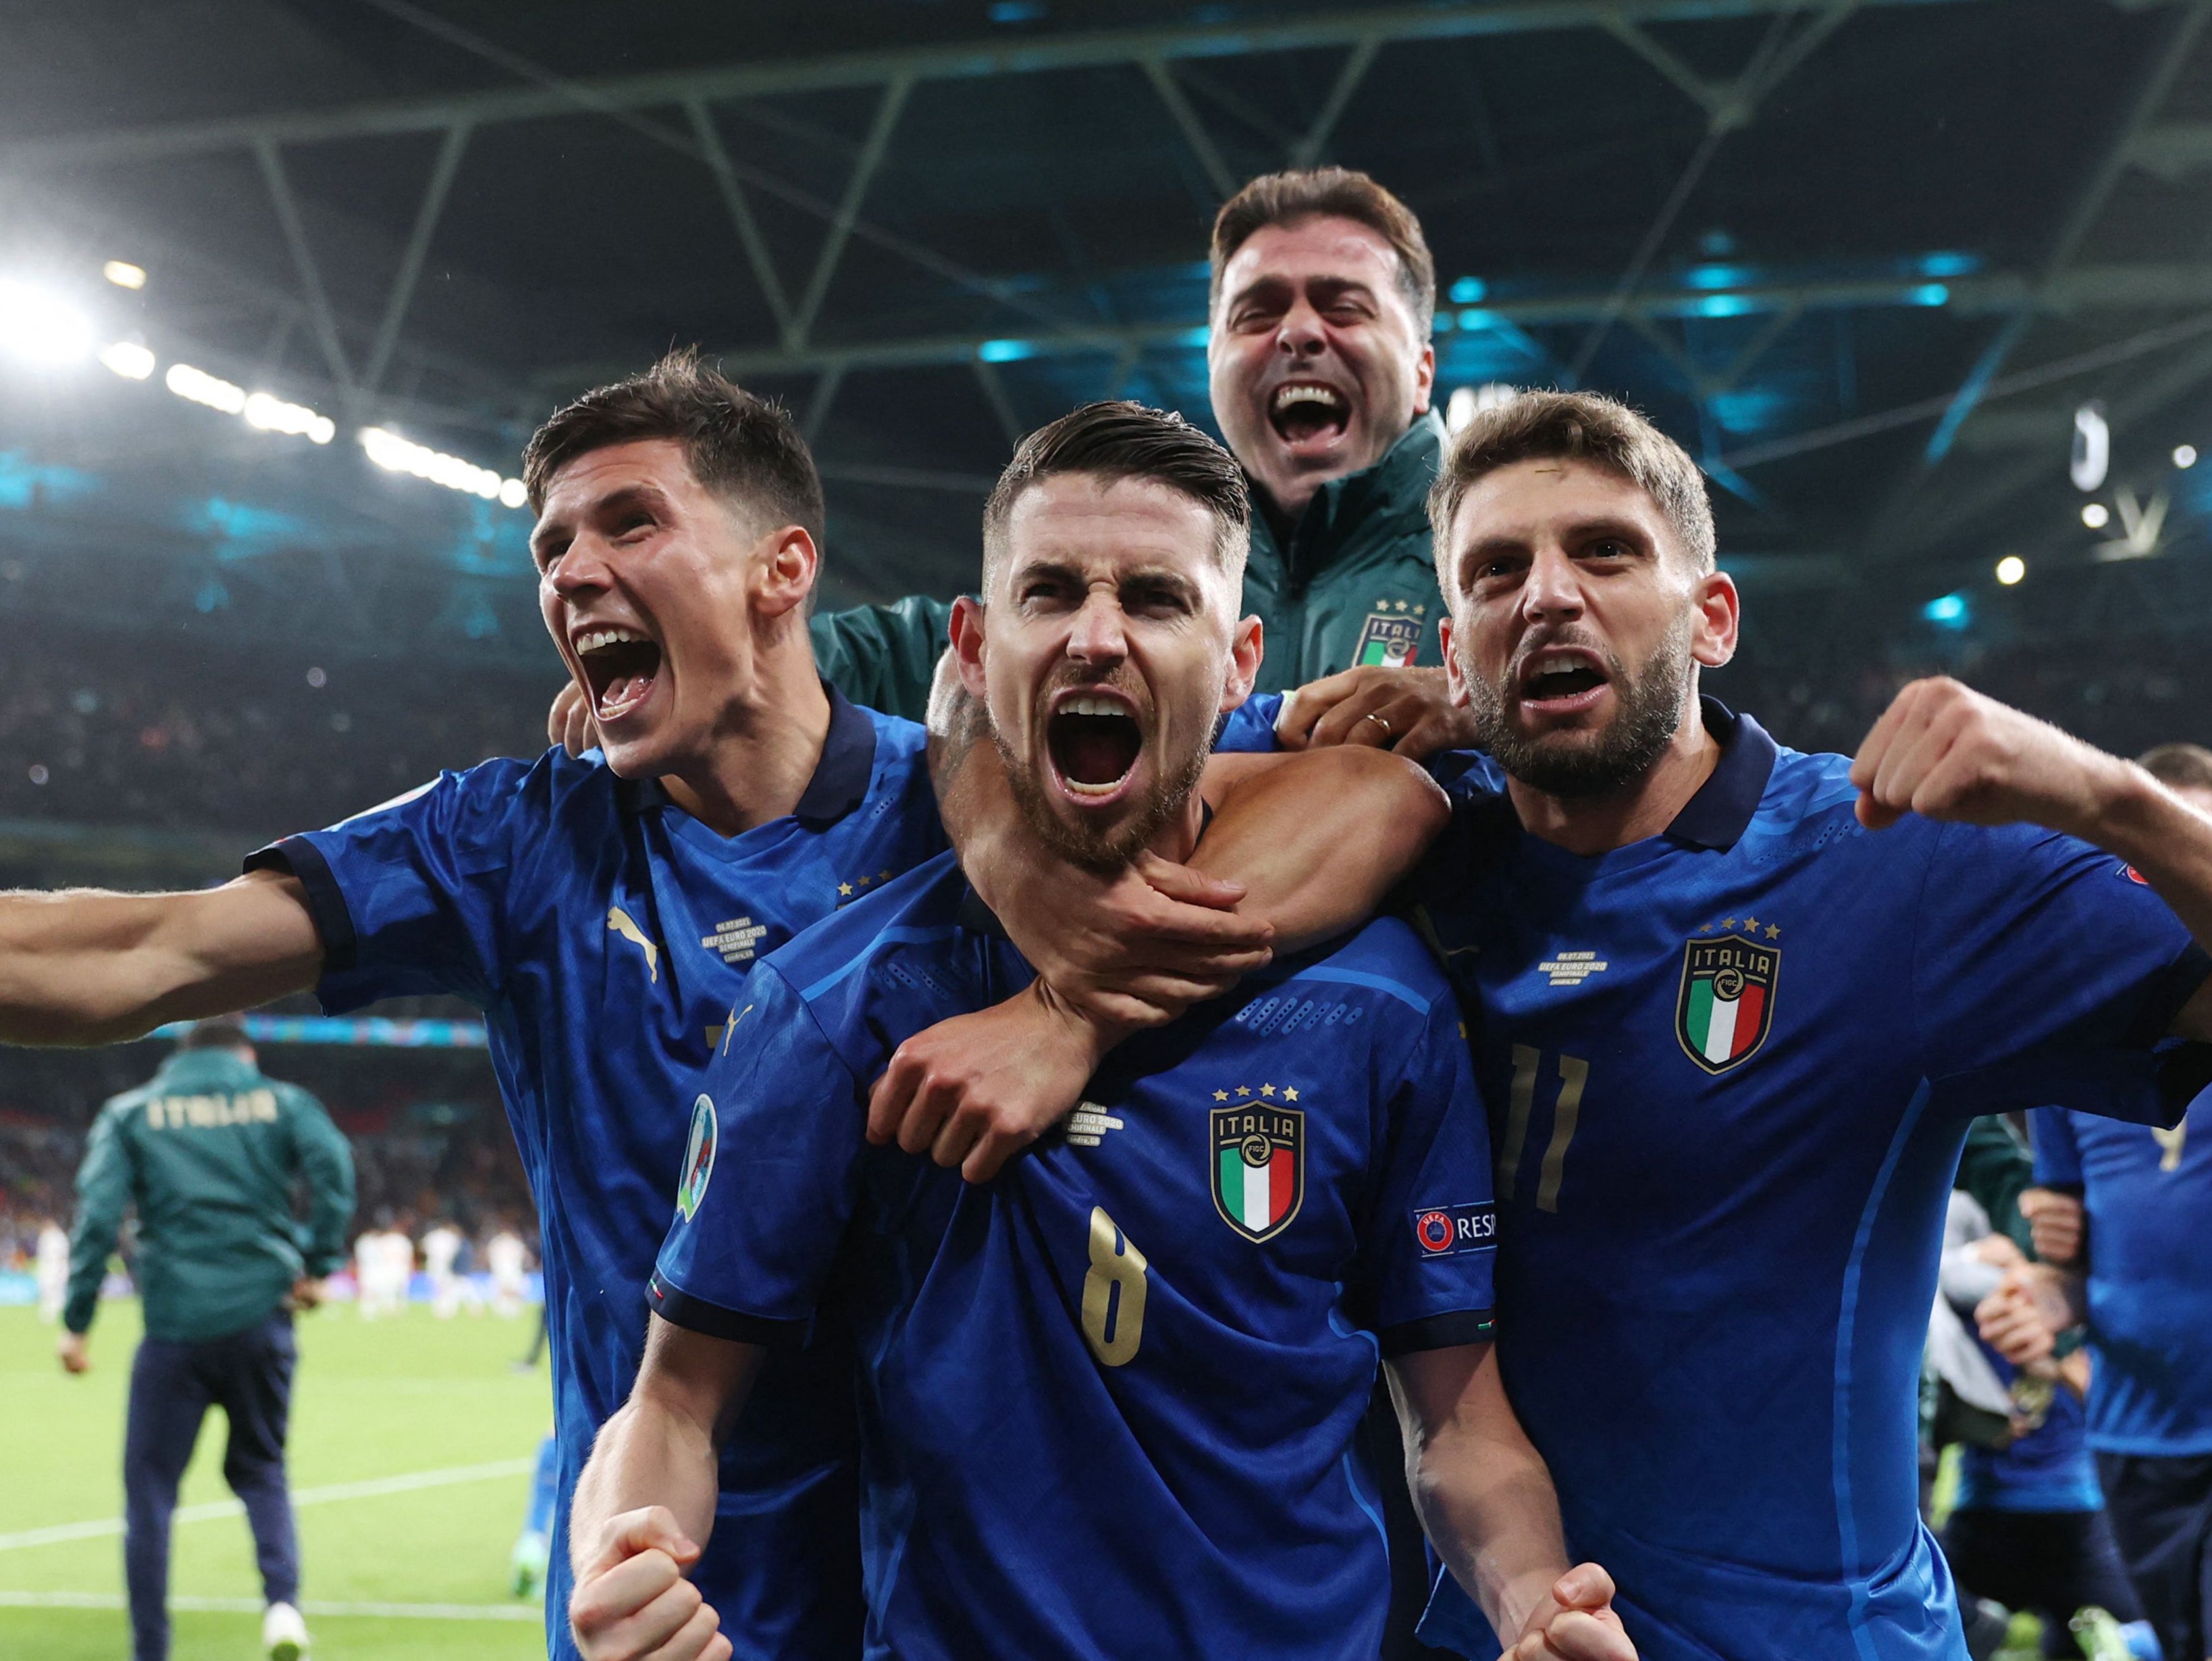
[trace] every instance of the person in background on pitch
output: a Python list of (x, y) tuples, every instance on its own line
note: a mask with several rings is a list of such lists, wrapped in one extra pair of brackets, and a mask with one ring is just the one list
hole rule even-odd
[[(79, 1171), (69, 1293), (58, 1354), (71, 1374), (89, 1369), (87, 1336), (127, 1203), (138, 1217), (137, 1268), (145, 1330), (132, 1368), (125, 1452), (125, 1566), (136, 1661), (166, 1661), (170, 1637), (166, 1603), (171, 1522), (180, 1481), (208, 1408), (220, 1405), (228, 1421), (223, 1476), (246, 1511), (267, 1603), (262, 1638), (270, 1661), (297, 1661), (308, 1640), (298, 1609), (299, 1554), (286, 1482), (285, 1450), (295, 1352), (293, 1314), (319, 1301), (319, 1281), (340, 1266), (356, 1191), (350, 1150), (319, 1103), (305, 1091), (262, 1074), (241, 1023), (224, 1017), (196, 1023), (150, 1082), (103, 1105)], [(311, 1199), (304, 1231), (293, 1216), (292, 1186), (304, 1177)]]
[[(1413, 759), (1468, 743), (1465, 719), (1446, 695), (1437, 626), (1445, 613), (1431, 561), (1425, 502), (1447, 435), (1433, 409), (1435, 265), (1418, 217), (1391, 192), (1364, 173), (1333, 167), (1275, 173), (1253, 179), (1218, 210), (1212, 234), (1207, 374), (1212, 416), (1244, 473), (1255, 510), (1241, 611), (1261, 618), (1269, 644), (1254, 709), (1233, 722), (1227, 748), (1252, 749), (1271, 721), (1284, 748), (1345, 742), (1393, 748)], [(817, 615), (811, 627), (822, 673), (854, 702), (920, 721), (927, 709), (933, 669), (946, 644), (951, 602), (913, 596), (895, 605)], [(549, 720), (549, 738), (579, 754), (596, 742), (584, 695), (572, 685), (556, 698)]]
[[(2118, 1123), (2063, 1107), (2039, 1107), (2032, 1116), (2037, 1186), (2021, 1196), (2040, 1262), (2015, 1270), (1983, 1317), (1983, 1334), (2008, 1358), (2024, 1365), (2050, 1354), (2059, 1335), (2084, 1323), (2094, 1361), (2087, 1433), (2118, 1549), (2168, 1661), (2200, 1661), (2212, 1648), (2212, 1090), (2195, 1097), (2180, 1123), (2166, 1129)], [(2185, 802), (2212, 815), (2212, 750), (2177, 743), (2147, 751), (2139, 764)]]

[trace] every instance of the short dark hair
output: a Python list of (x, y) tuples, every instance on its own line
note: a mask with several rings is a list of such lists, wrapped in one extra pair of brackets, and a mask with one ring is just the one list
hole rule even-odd
[(697, 348), (686, 348), (665, 356), (647, 371), (589, 391), (555, 413), (534, 433), (524, 452), (524, 481), (533, 511), (541, 511), (550, 481), (562, 469), (586, 453), (617, 444), (663, 438), (680, 441), (698, 482), (750, 514), (763, 514), (775, 525), (798, 525), (820, 545), (824, 538), (825, 512), (822, 485), (807, 444), (792, 417), (777, 403), (750, 392), (702, 362)]
[(986, 502), (983, 517), (983, 592), (988, 601), (992, 576), (1004, 554), (1008, 522), (1018, 498), (1031, 485), (1055, 475), (1088, 475), (1109, 482), (1133, 479), (1158, 484), (1197, 502), (1212, 515), (1216, 526), (1215, 553), (1235, 570), (1240, 570), (1249, 545), (1251, 502), (1243, 470), (1226, 449), (1180, 416), (1128, 400), (1104, 400), (1086, 405), (1027, 435), (1018, 447)]
[(2156, 779), (2171, 788), (2212, 791), (2212, 750), (2185, 741), (2160, 745), (2143, 753), (2137, 760)]
[(1337, 166), (1279, 172), (1255, 178), (1220, 208), (1214, 222), (1211, 248), (1210, 311), (1219, 303), (1224, 268), (1244, 242), (1263, 227), (1291, 225), (1316, 216), (1342, 217), (1373, 229), (1389, 243), (1398, 259), (1400, 291), (1414, 314), (1419, 337), (1425, 342), (1432, 329), (1436, 301), (1436, 268), (1419, 219), (1402, 201), (1366, 173)]
[(1463, 496), (1483, 477), (1503, 467), (1534, 459), (1586, 460), (1617, 473), (1641, 489), (1658, 507), (1700, 572), (1714, 569), (1717, 539), (1709, 496), (1698, 467), (1685, 451), (1643, 415), (1622, 402), (1598, 393), (1542, 390), (1523, 392), (1493, 407), (1478, 411), (1454, 437), (1428, 501), (1438, 570), (1447, 594), (1450, 592), (1446, 539)]
[(198, 1020), (190, 1025), (179, 1037), (178, 1045), (179, 1050), (197, 1050), (249, 1048), (251, 1043), (241, 1016), (229, 1015)]

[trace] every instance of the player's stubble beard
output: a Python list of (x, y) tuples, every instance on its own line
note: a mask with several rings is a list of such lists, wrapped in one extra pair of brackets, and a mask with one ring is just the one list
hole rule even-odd
[(1056, 810), (1040, 776), (1046, 740), (1040, 733), (1038, 765), (1016, 754), (994, 722), (988, 723), (991, 739), (1000, 755), (1018, 811), (1031, 834), (1054, 855), (1093, 873), (1108, 875), (1129, 865), (1185, 807), (1200, 782), (1209, 751), (1194, 745), (1183, 755), (1161, 757), (1149, 790), (1109, 824), (1092, 824), (1088, 818), (1073, 820)]
[(1617, 656), (1566, 630), (1543, 638), (1542, 647), (1577, 646), (1598, 653), (1620, 707), (1613, 719), (1586, 742), (1567, 743), (1528, 734), (1514, 721), (1516, 666), (1532, 654), (1528, 645), (1495, 684), (1478, 675), (1463, 651), (1461, 662), (1478, 744), (1511, 776), (1534, 790), (1565, 800), (1607, 796), (1636, 782), (1656, 765), (1680, 727), (1693, 669), (1691, 646), (1695, 612), (1686, 606), (1638, 674), (1630, 675)]

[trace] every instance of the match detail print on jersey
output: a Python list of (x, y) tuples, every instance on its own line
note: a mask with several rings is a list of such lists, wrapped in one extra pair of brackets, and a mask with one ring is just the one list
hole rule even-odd
[(1268, 1239), (1285, 1227), (1297, 1214), (1303, 1199), (1304, 1137), (1304, 1112), (1267, 1105), (1216, 1107), (1211, 1111), (1213, 1196), (1221, 1216), (1238, 1232), (1255, 1243)]
[(696, 1097), (677, 1202), (679, 1216), (687, 1223), (696, 1215), (711, 1178), (718, 1142), (718, 1116), (712, 1099), (703, 1092)]
[[(1757, 1050), (1770, 1031), (1780, 948), (1746, 938), (1723, 937), (1711, 940), (1695, 939), (1686, 943), (1684, 970), (1678, 1006), (1677, 1035), (1687, 1056), (1707, 1073), (1717, 1074), (1743, 1062)], [(1755, 920), (1747, 920), (1746, 928), (1756, 928)]]

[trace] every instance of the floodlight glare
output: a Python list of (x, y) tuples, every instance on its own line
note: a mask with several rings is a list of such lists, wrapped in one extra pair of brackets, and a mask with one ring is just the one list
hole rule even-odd
[(2185, 470), (2193, 466), (2198, 459), (2198, 453), (2193, 446), (2183, 444), (2175, 447), (2172, 453), (2172, 459), (2176, 468)]
[(520, 509), (526, 506), (528, 499), (526, 485), (519, 478), (509, 478), (502, 481), (499, 493), (499, 499), (502, 505), (511, 509)]
[(257, 392), (247, 398), (241, 413), (248, 424), (262, 430), (307, 436), (319, 445), (329, 443), (335, 434), (335, 423), (309, 408), (279, 400), (268, 393)]
[(2086, 492), (2099, 490), (2106, 478), (2110, 459), (2110, 431), (2102, 404), (2094, 400), (2079, 406), (2074, 415), (2075, 434), (2069, 473), (2077, 488)]
[(2018, 584), (2024, 577), (2027, 569), (2024, 560), (2015, 555), (2007, 555), (1997, 563), (1995, 574), (1999, 583), (2008, 587)]
[(102, 267), (102, 274), (108, 282), (117, 286), (135, 290), (143, 289), (147, 282), (147, 274), (143, 268), (126, 261), (109, 260)]
[(27, 285), (0, 282), (0, 347), (15, 356), (41, 363), (59, 364), (80, 361), (89, 355), (94, 345), (90, 322), (77, 309), (59, 298)]
[(359, 440), (372, 462), (388, 470), (407, 472), (456, 490), (491, 500), (501, 500), (502, 479), (499, 473), (447, 453), (436, 452), (378, 427), (362, 430)]
[(98, 357), (100, 363), (119, 376), (137, 380), (148, 380), (156, 365), (155, 355), (143, 344), (128, 341), (113, 343), (100, 350)]
[(247, 394), (241, 387), (185, 363), (173, 364), (165, 374), (164, 383), (173, 393), (228, 414), (243, 415), (247, 405)]
[(2103, 503), (2093, 501), (2083, 505), (2081, 510), (2081, 520), (2087, 527), (2094, 530), (2104, 528), (2110, 521), (2110, 513)]

